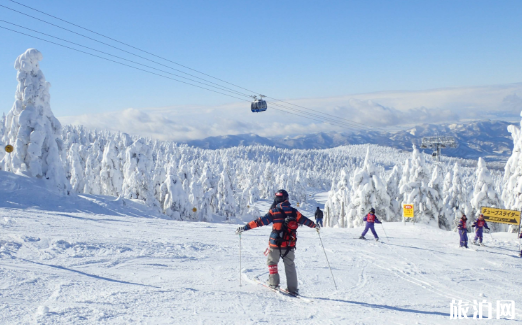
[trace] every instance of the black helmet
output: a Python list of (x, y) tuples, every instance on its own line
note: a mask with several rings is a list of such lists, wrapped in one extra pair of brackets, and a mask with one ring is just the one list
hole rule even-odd
[(375, 213), (375, 209), (373, 208), (371, 208), (370, 211), (370, 213)]
[(289, 198), (288, 192), (283, 189), (279, 190), (275, 193), (275, 202), (279, 203), (288, 200), (288, 196)]

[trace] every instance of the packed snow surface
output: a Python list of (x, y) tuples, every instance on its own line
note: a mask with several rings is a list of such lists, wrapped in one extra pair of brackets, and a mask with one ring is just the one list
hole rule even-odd
[[(336, 291), (316, 230), (300, 227), (296, 260), (301, 294), (308, 300), (287, 297), (270, 291), (251, 280), (256, 276), (266, 280), (268, 271), (264, 254), (271, 227), (249, 230), (242, 235), (242, 269), (239, 268), (239, 237), (233, 233), (238, 224), (173, 221), (138, 202), (97, 195), (59, 196), (48, 190), (43, 181), (0, 171), (0, 324), (340, 324), (445, 324), (451, 322), (449, 316), (451, 299), (468, 301), (485, 299), (494, 304), (499, 300), (514, 300), (517, 304), (515, 320), (488, 320), (488, 324), (518, 323), (522, 318), (522, 261), (517, 255), (518, 243), (513, 233), (485, 234), (485, 246), (459, 250), (457, 233), (420, 225), (384, 222), (387, 238), (380, 224), (376, 228), (384, 243), (354, 239), (360, 235), (362, 228), (327, 228), (320, 231), (338, 288)], [(324, 202), (326, 194), (311, 192), (315, 200)], [(310, 205), (301, 212), (311, 217), (316, 205)], [(268, 202), (261, 201), (256, 204), (262, 210), (267, 210)]]

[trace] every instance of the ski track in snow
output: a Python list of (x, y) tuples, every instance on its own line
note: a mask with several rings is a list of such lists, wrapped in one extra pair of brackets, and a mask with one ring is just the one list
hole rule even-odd
[[(239, 269), (239, 238), (233, 233), (238, 224), (194, 223), (166, 220), (156, 215), (143, 205), (129, 201), (124, 208), (111, 197), (84, 195), (75, 198), (45, 198), (39, 205), (10, 197), (8, 202), (0, 204), (0, 324), (273, 324), (445, 324), (449, 322), (449, 306), (452, 299), (471, 301), (486, 299), (494, 304), (499, 299), (521, 302), (521, 260), (516, 256), (518, 247), (513, 234), (498, 233), (484, 238), (485, 244), (495, 247), (479, 247), (477, 252), (458, 249), (458, 234), (420, 225), (385, 223), (387, 239), (379, 226), (376, 231), (383, 237), (383, 243), (354, 239), (363, 229), (322, 229), (321, 234), (338, 287), (336, 291), (315, 229), (300, 228), (296, 260), (300, 289), (304, 299), (296, 299), (272, 292), (253, 281), (257, 275), (263, 282), (268, 275), (264, 251), (267, 245), (270, 226), (245, 232), (242, 236), (242, 270)], [(311, 193), (317, 202), (301, 209), (306, 216), (313, 217), (314, 208), (325, 198), (324, 193)], [(520, 323), (522, 313), (519, 306), (515, 320), (487, 320), (488, 324)], [(284, 266), (280, 263), (282, 287), (285, 288)], [(269, 202), (261, 201), (256, 204), (265, 211)]]

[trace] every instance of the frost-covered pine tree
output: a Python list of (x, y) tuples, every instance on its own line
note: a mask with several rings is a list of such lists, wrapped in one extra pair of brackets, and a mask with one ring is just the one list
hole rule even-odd
[(100, 178), (102, 194), (119, 197), (122, 193), (123, 181), (123, 175), (122, 171), (123, 169), (122, 156), (116, 141), (112, 140), (107, 143), (103, 153), (101, 164)]
[[(430, 201), (430, 196), (434, 196), (434, 193), (431, 193), (432, 189), (428, 187), (429, 179), (429, 172), (425, 164), (423, 157), (414, 144), (411, 161), (409, 164), (409, 170), (405, 171), (401, 180), (402, 187), (401, 185), (400, 191), (403, 196), (403, 200), (402, 204), (414, 204), (414, 216), (413, 221), (432, 225), (438, 227), (438, 213), (431, 200)], [(405, 221), (411, 221), (410, 218), (405, 218)]]
[(199, 183), (202, 189), (202, 196), (199, 201), (199, 210), (198, 212), (200, 220), (209, 222), (212, 221), (213, 209), (213, 201), (217, 201), (216, 194), (216, 190), (213, 186), (211, 181), (213, 178), (212, 174), (207, 164), (204, 165), (203, 170), (200, 178)]
[(376, 215), (383, 220), (389, 220), (393, 214), (390, 210), (390, 199), (386, 191), (386, 185), (379, 175), (376, 169), (370, 161), (370, 150), (368, 146), (366, 157), (362, 168), (358, 168), (352, 176), (351, 185), (352, 189), (350, 197), (350, 203), (346, 225), (348, 227), (356, 227), (362, 225), (364, 216), (369, 212), (372, 207), (376, 210)]
[(102, 194), (102, 186), (100, 178), (101, 170), (101, 163), (103, 155), (103, 151), (99, 140), (95, 139), (94, 143), (92, 145), (88, 150), (87, 158), (85, 164), (85, 185), (83, 193), (92, 194)]
[(401, 178), (401, 170), (398, 165), (395, 165), (392, 171), (387, 179), (386, 187), (387, 193), (390, 198), (390, 210), (392, 214), (392, 220), (396, 221), (400, 220), (401, 212), (401, 208), (402, 196), (400, 193), (400, 189), (399, 185)]
[[(493, 178), (486, 165), (486, 164), (482, 158), (479, 158), (476, 173), (475, 172), (476, 178), (473, 194), (471, 201), (472, 213), (472, 220), (476, 219), (480, 213), (481, 207), (491, 207), (502, 208), (501, 200), (499, 195), (495, 187)], [(503, 227), (497, 227), (495, 225), (491, 225), (498, 229), (494, 230), (499, 230)]]
[(447, 210), (446, 218), (453, 230), (456, 226), (457, 222), (463, 214), (471, 214), (471, 207), (468, 201), (467, 189), (463, 183), (459, 166), (457, 162), (456, 162), (453, 168), (453, 175), (450, 184), (446, 184), (446, 179), (443, 187), (450, 186), (445, 194), (444, 203)]
[(83, 155), (84, 151), (83, 148), (85, 147), (77, 143), (73, 143), (69, 149), (67, 153), (67, 159), (69, 167), (69, 180), (73, 190), (78, 193), (83, 193), (85, 186), (85, 163)]
[(328, 227), (345, 227), (349, 204), (350, 194), (350, 178), (345, 169), (342, 168), (338, 183), (335, 183), (335, 179), (332, 183), (332, 188), (329, 192), (329, 196), (324, 208), (325, 216), (324, 225)]
[(160, 200), (162, 203), (163, 212), (174, 220), (183, 220), (194, 219), (190, 201), (187, 194), (184, 190), (180, 180), (173, 166), (169, 166), (165, 182), (160, 186)]
[(152, 165), (151, 147), (146, 142), (144, 139), (139, 139), (126, 149), (124, 168), (123, 166), (124, 181), (122, 190), (124, 198), (129, 199), (136, 199), (144, 201), (148, 206), (153, 207), (160, 211), (161, 209), (157, 200), (154, 195), (154, 190), (151, 177)]
[(15, 60), (15, 67), (17, 71), (18, 86), (15, 96), (15, 102), (6, 119), (3, 143), (13, 144), (14, 152), (5, 156), (0, 163), (0, 169), (17, 173), (24, 173), (30, 176), (46, 180), (54, 188), (67, 195), (71, 192), (71, 187), (65, 175), (64, 164), (61, 159), (63, 147), (60, 122), (55, 118), (50, 106), (50, 95), (49, 91), (50, 85), (46, 80), (40, 68), (39, 63), (43, 58), (42, 54), (36, 49), (29, 49)]
[[(502, 198), (504, 205), (507, 209), (518, 210), (522, 210), (522, 143), (521, 130), (513, 125), (508, 126), (508, 130), (512, 135), (514, 146), (511, 157), (508, 160), (504, 170)], [(521, 122), (521, 128), (522, 126), (522, 120)]]
[(427, 193), (427, 207), (432, 207), (428, 211), (430, 220), (435, 220), (439, 228), (444, 229), (449, 229), (449, 225), (446, 219), (444, 214), (443, 193), (443, 185), (442, 172), (440, 166), (435, 165), (433, 169), (432, 176), (430, 181), (428, 185), (429, 189)]
[(272, 198), (275, 192), (276, 191), (277, 191), (275, 182), (273, 181), (275, 180), (273, 168), (272, 164), (269, 161), (265, 166), (263, 173), (261, 185), (262, 198), (268, 199)]
[(217, 194), (216, 192), (219, 213), (220, 213), (226, 217), (226, 220), (235, 215), (236, 209), (236, 205), (232, 185), (231, 178), (230, 178), (228, 165), (229, 164), (225, 163), (225, 167), (221, 174), (217, 188)]

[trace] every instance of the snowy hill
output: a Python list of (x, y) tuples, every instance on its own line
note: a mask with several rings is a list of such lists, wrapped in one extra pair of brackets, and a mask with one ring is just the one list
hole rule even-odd
[(423, 136), (432, 136), (441, 134), (455, 136), (459, 143), (459, 148), (444, 150), (444, 155), (468, 159), (476, 159), (482, 157), (489, 161), (505, 161), (511, 154), (513, 144), (511, 136), (506, 127), (513, 123), (487, 120), (483, 121), (454, 124), (425, 124), (401, 131), (391, 132), (380, 132), (370, 131), (346, 133), (320, 133), (301, 135), (290, 137), (282, 137), (266, 138), (253, 134), (223, 136), (219, 137), (211, 137), (201, 140), (197, 140), (186, 142), (192, 146), (208, 149), (218, 149), (239, 146), (247, 146), (259, 144), (291, 149), (324, 149), (353, 144), (376, 144), (404, 150), (411, 150), (412, 143), (419, 144)]
[[(384, 223), (388, 239), (380, 226), (376, 229), (385, 243), (356, 240), (362, 228), (324, 228), (321, 234), (338, 288), (336, 291), (318, 237), (313, 229), (300, 228), (296, 260), (301, 294), (309, 300), (291, 298), (276, 294), (253, 282), (254, 275), (265, 279), (268, 272), (263, 252), (266, 247), (270, 228), (266, 227), (245, 232), (242, 237), (242, 270), (239, 269), (239, 238), (233, 233), (238, 224), (224, 224), (167, 220), (137, 202), (96, 195), (61, 196), (49, 190), (37, 180), (0, 171), (0, 296), (0, 324), (137, 324), (191, 324), (195, 323), (228, 324), (287, 323), (320, 324), (444, 324), (449, 322), (450, 303), (454, 299), (466, 302), (487, 300), (495, 306), (497, 300), (522, 301), (522, 294), (519, 289), (522, 264), (516, 255), (517, 245), (515, 234), (497, 233), (485, 237), (486, 246), (467, 250), (457, 248), (458, 234), (420, 225)], [(310, 193), (317, 202), (324, 202), (325, 193)], [(515, 321), (521, 321), (522, 311), (517, 304)], [(494, 324), (508, 324), (508, 320), (487, 322)], [(266, 202), (258, 202), (259, 207), (266, 209)], [(311, 211), (303, 210), (304, 215), (311, 215)]]

